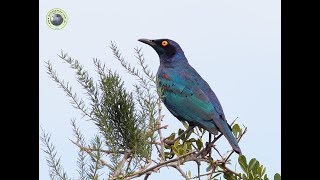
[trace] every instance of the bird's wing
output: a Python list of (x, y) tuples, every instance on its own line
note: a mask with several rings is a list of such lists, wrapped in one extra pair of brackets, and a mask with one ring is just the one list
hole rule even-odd
[(163, 89), (165, 104), (175, 116), (182, 116), (185, 120), (189, 121), (212, 120), (213, 116), (214, 108), (210, 100), (206, 95), (200, 88), (196, 86), (190, 87), (187, 86), (182, 82), (178, 80), (172, 80), (166, 75), (163, 77), (161, 77), (159, 82)]
[[(186, 82), (184, 78), (183, 79), (177, 76), (169, 77), (166, 73), (159, 77), (159, 84), (163, 89), (164, 99), (164, 103), (171, 112), (180, 119), (180, 117), (187, 121), (198, 125), (212, 133), (217, 135), (217, 129), (225, 136), (235, 151), (241, 154), (241, 151), (236, 139), (234, 137), (230, 126), (225, 119), (217, 110), (207, 95), (207, 92), (204, 92), (197, 83)], [(171, 79), (175, 77), (175, 79)]]
[(215, 113), (214, 114), (215, 109), (209, 99), (206, 95), (200, 88), (196, 86), (190, 87), (186, 86), (183, 82), (176, 79), (172, 81), (168, 76), (163, 77), (165, 78), (160, 78), (159, 85), (163, 87), (163, 94), (164, 96), (163, 101), (169, 111), (180, 120), (187, 121), (191, 126), (191, 124), (199, 126), (204, 129), (215, 135), (219, 134), (215, 124), (213, 120)]
[(223, 120), (226, 120), (225, 117), (222, 106), (221, 105), (216, 95), (212, 90), (208, 83), (203, 79), (193, 67), (189, 66), (187, 68), (188, 73), (183, 74), (187, 77), (184, 78), (187, 79), (189, 85), (190, 84), (196, 85), (202, 88), (202, 92), (203, 90), (208, 97), (210, 101), (213, 105), (215, 109), (215, 110)]
[(212, 105), (214, 109), (213, 113), (213, 117), (212, 119), (213, 123), (218, 129), (227, 139), (233, 148), (237, 153), (241, 154), (241, 151), (239, 146), (238, 145), (237, 141), (233, 135), (231, 126), (227, 123), (223, 110), (218, 99), (206, 81), (199, 75), (195, 69), (190, 66), (188, 66), (187, 71), (189, 73), (183, 73), (186, 77), (183, 78), (186, 79), (190, 82), (187, 83), (188, 87), (201, 87), (201, 89), (207, 97)]

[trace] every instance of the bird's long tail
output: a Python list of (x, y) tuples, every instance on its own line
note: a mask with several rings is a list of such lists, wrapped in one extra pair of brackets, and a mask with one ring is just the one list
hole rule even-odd
[(229, 143), (232, 147), (234, 151), (240, 155), (242, 154), (242, 153), (237, 141), (232, 132), (232, 130), (230, 126), (226, 121), (223, 120), (216, 124), (216, 125), (221, 133), (225, 136)]

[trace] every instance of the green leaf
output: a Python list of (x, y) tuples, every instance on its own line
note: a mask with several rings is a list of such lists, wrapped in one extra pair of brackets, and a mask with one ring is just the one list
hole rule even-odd
[(235, 136), (236, 137), (237, 137), (241, 130), (240, 126), (238, 124), (234, 124), (232, 128), (232, 131)]
[(174, 140), (175, 138), (176, 133), (172, 133), (169, 137), (168, 139), (170, 140)]
[(239, 163), (242, 170), (247, 173), (247, 167), (248, 169), (246, 158), (244, 155), (240, 155), (238, 158), (238, 163)]
[[(264, 173), (265, 175), (266, 169), (266, 168), (265, 166), (262, 170), (261, 177)], [(263, 166), (262, 165), (262, 167), (263, 167)]]
[(185, 130), (179, 129), (178, 132), (178, 136), (180, 136), (184, 131)]
[(199, 139), (197, 139), (196, 144), (198, 148), (198, 150), (202, 149), (203, 145), (202, 141)]
[(265, 174), (264, 179), (265, 180), (269, 180), (269, 177), (268, 179), (267, 174)]
[(183, 148), (179, 148), (178, 151), (179, 156), (186, 154), (185, 153), (185, 152)]
[(188, 175), (191, 179), (191, 171), (189, 169), (188, 174)]
[(187, 130), (189, 126), (187, 122), (184, 121), (180, 121)]
[(221, 174), (222, 173), (217, 173), (216, 175), (212, 176), (212, 180), (213, 179)]
[(193, 143), (189, 142), (185, 142), (185, 143), (187, 146), (187, 147), (188, 150), (192, 150), (192, 146), (190, 145)]
[(242, 174), (242, 179), (244, 180), (248, 180), (248, 177), (244, 174)]
[(276, 173), (274, 176), (274, 180), (281, 180), (281, 177), (279, 173)]
[(261, 179), (262, 175), (262, 173), (261, 175), (262, 171), (262, 167), (264, 167), (262, 165), (258, 167), (257, 169), (257, 173)]
[[(183, 133), (184, 133), (184, 130), (180, 129), (178, 131), (178, 137)], [(183, 136), (181, 136), (181, 140), (185, 141), (186, 139), (184, 134)]]
[(188, 148), (187, 143), (184, 143), (183, 150), (186, 152)]
[(191, 135), (193, 131), (189, 131), (185, 136), (185, 139), (188, 139)]
[(254, 174), (257, 174), (257, 171), (260, 166), (260, 164), (258, 160), (257, 163), (256, 162), (252, 170)]
[(179, 140), (178, 140), (176, 141), (175, 141), (173, 146), (176, 148), (178, 148), (180, 144)]
[(249, 173), (249, 178), (247, 179), (251, 180), (254, 180), (254, 176), (252, 172)]
[(191, 138), (186, 141), (188, 142), (196, 142), (196, 139), (195, 138)]
[(227, 180), (234, 180), (235, 178), (232, 174), (225, 172), (224, 173), (223, 177)]
[(173, 151), (176, 155), (179, 155), (178, 150), (175, 146), (171, 146)]
[(206, 168), (206, 172), (209, 172), (212, 168), (212, 166), (210, 165)]
[[(171, 154), (170, 152), (164, 152), (165, 157), (168, 158), (172, 155)], [(159, 155), (160, 157), (160, 154)]]
[(256, 166), (258, 162), (256, 159), (257, 158), (252, 158), (254, 159), (251, 159), (249, 163), (248, 170), (249, 172), (253, 170)]

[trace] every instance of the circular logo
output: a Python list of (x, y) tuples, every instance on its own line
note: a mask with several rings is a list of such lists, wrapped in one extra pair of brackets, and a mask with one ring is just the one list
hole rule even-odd
[(66, 24), (68, 20), (67, 17), (66, 13), (61, 9), (57, 8), (53, 8), (55, 9), (52, 9), (48, 12), (46, 17), (46, 21), (49, 27), (55, 30), (59, 30), (65, 27)]

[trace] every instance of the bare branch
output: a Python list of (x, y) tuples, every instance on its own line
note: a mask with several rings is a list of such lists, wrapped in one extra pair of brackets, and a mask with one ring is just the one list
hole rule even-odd
[(144, 176), (144, 180), (147, 180), (148, 178), (151, 174), (151, 172), (147, 172), (145, 178)]
[(220, 153), (218, 149), (214, 146), (215, 147), (213, 147), (222, 159), (223, 159), (223, 157)]
[(130, 156), (131, 155), (131, 151), (129, 150), (127, 150), (124, 155), (117, 168), (112, 176), (112, 180), (114, 177), (116, 180), (117, 176), (121, 173), (122, 168), (127, 160)]
[[(154, 130), (164, 129), (167, 129), (168, 125), (164, 125), (164, 126), (159, 127)], [(162, 119), (162, 118), (161, 117), (161, 119)]]
[(159, 169), (164, 166), (168, 166), (169, 163), (170, 165), (170, 163), (178, 161), (183, 158), (195, 153), (193, 150), (192, 152), (190, 152), (186, 154), (181, 156), (174, 159), (169, 160), (164, 162), (161, 162), (157, 164), (156, 165), (142, 171), (140, 171), (131, 175), (132, 176), (131, 178), (139, 177), (140, 176), (150, 171), (154, 171)]
[(198, 179), (196, 178), (200, 179), (200, 177), (209, 175), (211, 172), (207, 173), (195, 176), (189, 179)]
[[(161, 150), (159, 148), (157, 143), (154, 144), (159, 154), (161, 154)], [(161, 142), (159, 145), (161, 146)]]
[[(72, 140), (70, 140), (73, 144), (77, 145), (80, 149), (91, 152), (93, 151), (97, 151), (97, 149), (89, 148), (90, 147), (85, 147), (80, 144), (79, 143)], [(99, 151), (107, 154), (125, 154), (125, 151), (117, 151), (107, 150), (99, 149)]]
[(199, 180), (200, 180), (200, 165), (201, 165), (199, 160), (194, 161), (197, 163), (198, 172)]
[[(85, 151), (86, 152), (92, 157), (93, 157), (92, 155), (92, 151), (97, 151), (95, 150), (94, 149), (81, 146), (78, 142), (74, 142), (73, 140), (69, 140), (74, 144), (77, 145), (80, 149)], [(107, 167), (111, 170), (115, 169), (109, 164), (104, 161), (105, 160), (100, 159), (99, 162), (103, 165)], [(101, 152), (103, 151), (101, 150), (100, 150)]]
[(237, 116), (230, 125), (231, 127), (233, 125), (238, 118)]

